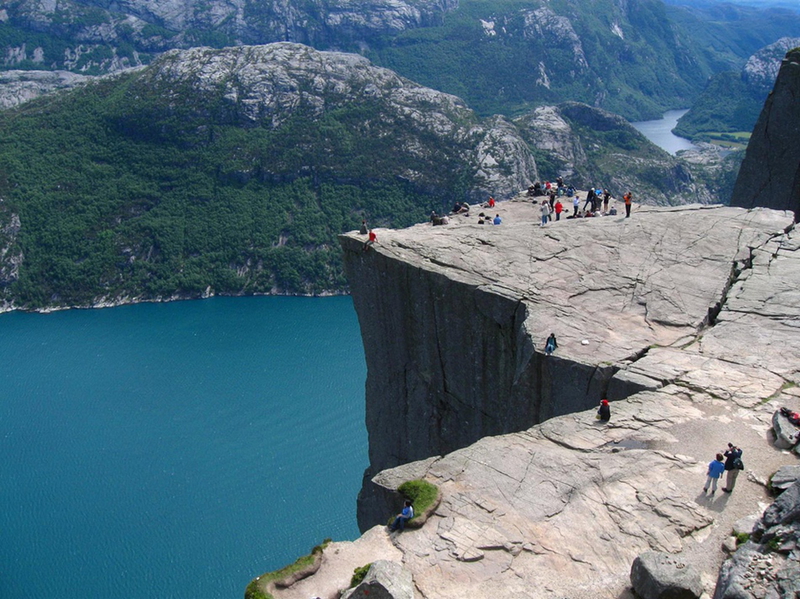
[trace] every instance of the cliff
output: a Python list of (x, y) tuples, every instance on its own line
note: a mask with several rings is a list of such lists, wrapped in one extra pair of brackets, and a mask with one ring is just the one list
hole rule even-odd
[[(780, 465), (796, 459), (773, 448), (768, 433), (776, 406), (800, 407), (800, 337), (796, 333), (800, 304), (795, 288), (800, 271), (800, 249), (790, 213), (718, 207), (638, 208), (631, 216), (562, 221), (538, 228), (536, 208), (521, 200), (499, 205), (504, 224), (490, 227), (462, 217), (443, 227), (421, 225), (402, 231), (378, 230), (378, 244), (365, 252), (356, 233), (341, 237), (368, 362), (367, 405), (372, 467), (429, 454), (426, 458), (381, 472), (371, 482), (388, 500), (401, 481), (421, 477), (438, 484), (444, 499), (433, 517), (420, 529), (388, 536), (377, 527), (353, 543), (344, 543), (327, 555), (317, 575), (276, 594), (276, 599), (332, 598), (346, 582), (353, 552), (401, 562), (413, 578), (416, 598), (569, 597), (573, 599), (631, 598), (628, 575), (635, 556), (649, 549), (675, 554), (700, 571), (705, 593), (712, 594), (733, 526), (745, 516), (760, 514), (767, 499), (765, 481)], [(732, 493), (703, 494), (706, 465), (729, 441), (743, 447), (746, 469)], [(606, 392), (614, 400), (609, 424), (596, 422), (593, 407)], [(551, 357), (542, 356), (541, 343), (551, 330), (558, 335), (559, 347)], [(382, 520), (396, 507), (386, 501)]]
[(736, 182), (730, 205), (748, 208), (760, 206), (793, 211), (796, 218), (800, 217), (800, 146), (797, 142), (800, 137), (800, 103), (796, 100), (800, 94), (800, 49), (795, 49), (787, 53), (781, 65), (773, 90), (768, 97), (754, 129)]

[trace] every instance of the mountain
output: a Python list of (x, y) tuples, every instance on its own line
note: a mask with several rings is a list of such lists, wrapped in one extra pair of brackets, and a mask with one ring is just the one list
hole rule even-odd
[(766, 98), (773, 86), (783, 59), (787, 51), (800, 45), (800, 37), (787, 37), (767, 46), (751, 56), (739, 72), (728, 71), (715, 75), (709, 82), (706, 88), (688, 112), (679, 121), (674, 133), (698, 142), (730, 137), (720, 134), (740, 132), (747, 135), (753, 128)]
[(94, 75), (147, 64), (166, 49), (206, 45), (214, 47), (287, 41), (306, 43), (318, 49), (356, 52), (419, 83), (464, 98), (479, 115), (517, 115), (540, 105), (575, 100), (618, 113), (631, 120), (657, 117), (664, 109), (689, 106), (712, 74), (737, 67), (757, 49), (800, 30), (800, 13), (732, 6), (704, 8), (665, 5), (661, 0), (535, 0), (522, 4), (513, 0), (425, 0), (297, 1), (273, 3), (262, 0), (175, 0), (157, 3), (141, 0), (42, 3), (37, 0), (19, 0), (0, 10), (0, 43), (6, 69), (60, 69)]
[(654, 204), (719, 201), (715, 173), (657, 149), (620, 117), (577, 102), (542, 108), (511, 121), (497, 115), (483, 120), (460, 99), (416, 84), (355, 54), (324, 52), (286, 42), (267, 45), (168, 51), (148, 67), (98, 79), (0, 112), (0, 297), (7, 307), (39, 308), (219, 294), (288, 293), (317, 294), (346, 290), (335, 236), (358, 227), (362, 217), (372, 226), (398, 227), (425, 220), (431, 210), (447, 211), (454, 201), (513, 197), (535, 180), (564, 176), (568, 184), (602, 184), (619, 197), (628, 187), (637, 191), (637, 201)]
[(510, 196), (538, 175), (530, 152), (511, 124), (499, 117), (482, 121), (460, 99), (418, 85), (353, 54), (323, 53), (298, 44), (278, 44), (217, 50), (206, 48), (168, 52), (148, 68), (97, 81), (60, 94), (47, 96), (0, 113), (0, 225), (4, 230), (0, 276), (4, 300), (20, 307), (75, 305), (211, 293), (318, 293), (345, 289), (335, 235), (357, 227), (362, 218), (384, 226), (408, 225), (460, 199)]

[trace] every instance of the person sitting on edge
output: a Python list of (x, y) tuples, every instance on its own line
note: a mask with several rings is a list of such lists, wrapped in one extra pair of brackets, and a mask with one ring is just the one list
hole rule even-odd
[(403, 508), (400, 514), (398, 514), (390, 528), (392, 532), (398, 530), (403, 531), (407, 522), (414, 517), (414, 512), (411, 500), (406, 500)]
[(498, 213), (496, 215), (492, 221), (494, 225), (500, 225), (502, 222), (502, 220)]
[(373, 230), (369, 230), (369, 239), (365, 242), (363, 247), (363, 251), (367, 251), (371, 245), (372, 245), (377, 242), (377, 236)]
[(602, 399), (599, 407), (597, 411), (597, 419), (604, 422), (608, 422), (611, 416), (609, 403), (607, 399)]
[(545, 354), (548, 356), (552, 354), (558, 346), (555, 334), (551, 333), (547, 339), (545, 345)]
[(488, 207), (491, 208), (495, 207), (495, 203), (496, 203), (495, 199), (491, 196), (490, 195), (488, 202)]
[(360, 234), (364, 235), (368, 234), (368, 228), (366, 222), (366, 220), (362, 220), (361, 226), (359, 232)]

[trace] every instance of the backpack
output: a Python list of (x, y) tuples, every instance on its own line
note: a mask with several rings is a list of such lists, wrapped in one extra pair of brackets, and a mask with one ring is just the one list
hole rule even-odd
[(733, 463), (734, 470), (735, 469), (740, 470), (744, 470), (744, 466), (742, 461), (741, 458), (736, 458)]

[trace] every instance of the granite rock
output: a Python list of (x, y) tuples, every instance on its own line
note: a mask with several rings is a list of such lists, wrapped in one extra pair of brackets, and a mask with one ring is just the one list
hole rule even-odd
[(643, 599), (698, 599), (703, 591), (700, 574), (692, 565), (675, 556), (653, 551), (643, 553), (634, 560), (630, 573), (631, 583), (635, 592)]
[(370, 568), (363, 581), (354, 588), (347, 591), (342, 595), (342, 599), (414, 599), (414, 588), (411, 573), (400, 564), (392, 561), (379, 560), (372, 563)]

